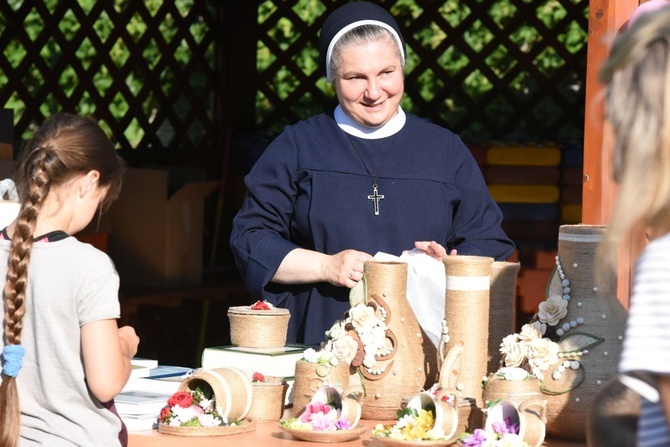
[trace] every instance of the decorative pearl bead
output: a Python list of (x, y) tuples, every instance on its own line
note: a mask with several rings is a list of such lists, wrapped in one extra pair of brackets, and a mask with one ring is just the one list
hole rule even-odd
[(576, 397), (575, 400), (575, 402), (579, 403), (581, 400), (579, 397)]
[(381, 392), (380, 394), (379, 392), (375, 394), (375, 398), (380, 398), (381, 396)]
[(567, 332), (567, 331), (571, 330), (569, 329), (571, 328), (570, 323), (565, 323), (562, 325), (562, 329)]
[(578, 263), (574, 263), (573, 266), (575, 268), (579, 267), (578, 266)]
[(571, 369), (576, 370), (580, 367), (580, 363), (577, 361), (573, 361), (572, 363), (571, 361), (570, 367)]
[(382, 293), (383, 297), (387, 297), (387, 292), (385, 291)]
[(405, 317), (401, 317), (400, 320), (402, 322), (406, 321), (405, 320)]
[(422, 373), (423, 369), (422, 367), (418, 367), (417, 369), (420, 373), (421, 371)]
[(624, 340), (623, 339), (623, 336), (619, 335), (618, 337), (617, 335), (617, 339), (620, 341)]
[(605, 314), (603, 314), (602, 316), (601, 314), (601, 319), (604, 320), (607, 318)]
[(392, 373), (393, 375), (397, 375), (398, 373), (398, 371), (397, 370), (393, 370)]
[(592, 288), (593, 292), (597, 292), (598, 291), (598, 287), (597, 286)]
[(581, 352), (585, 355), (589, 353), (590, 352), (586, 349), (585, 349)]
[(570, 326), (573, 328), (577, 327), (577, 321), (573, 320), (571, 321), (570, 322)]
[(576, 320), (577, 324), (582, 325), (580, 324), (584, 324), (584, 319), (582, 317), (578, 317)]
[(416, 334), (417, 339), (418, 338), (421, 338), (422, 336), (422, 335), (420, 332)]
[(601, 385), (602, 383), (602, 381), (601, 380), (597, 380), (596, 383), (597, 385)]
[(578, 302), (577, 305), (577, 307), (581, 308), (583, 304), (580, 302)]
[(559, 337), (564, 335), (564, 331), (560, 328), (556, 330), (556, 335), (560, 336)]
[(570, 281), (567, 279), (563, 279), (562, 282), (562, 286), (564, 287), (568, 287), (570, 285)]
[(606, 351), (604, 351), (603, 354), (603, 356), (608, 356), (608, 352)]

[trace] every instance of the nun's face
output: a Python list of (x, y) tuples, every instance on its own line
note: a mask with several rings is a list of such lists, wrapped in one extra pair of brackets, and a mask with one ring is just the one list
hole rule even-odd
[(404, 76), (401, 62), (395, 42), (389, 39), (384, 39), (346, 48), (341, 53), (341, 61), (334, 77), (334, 86), (340, 106), (348, 116), (361, 125), (368, 127), (376, 127), (384, 124), (392, 118), (397, 112), (398, 106), (404, 91)]

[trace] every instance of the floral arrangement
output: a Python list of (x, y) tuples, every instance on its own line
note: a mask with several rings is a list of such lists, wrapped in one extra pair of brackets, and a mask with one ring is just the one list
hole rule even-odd
[(336, 355), (332, 352), (328, 350), (323, 349), (318, 351), (312, 348), (308, 348), (303, 352), (302, 360), (322, 366), (330, 366), (334, 367), (338, 365), (339, 361)]
[(543, 378), (543, 372), (558, 361), (559, 355), (559, 345), (550, 339), (542, 337), (541, 326), (539, 322), (535, 322), (523, 325), (519, 333), (510, 334), (503, 339), (499, 349), (502, 356), (501, 364), (505, 365), (493, 374), (507, 380), (521, 380), (532, 377)]
[(254, 304), (250, 306), (251, 310), (272, 310), (274, 307), (270, 302), (258, 300)]
[(199, 387), (189, 391), (179, 391), (173, 394), (167, 401), (167, 405), (160, 411), (159, 422), (170, 426), (197, 427), (236, 426), (237, 422), (229, 422), (219, 415), (215, 406), (215, 398), (210, 389), (206, 391)]
[(341, 410), (332, 402), (322, 402), (313, 400), (307, 404), (305, 410), (297, 417), (281, 422), (283, 426), (291, 429), (321, 431), (349, 430), (353, 428), (348, 420), (342, 415)]
[(266, 380), (265, 376), (262, 373), (258, 372), (254, 372), (252, 375), (252, 382), (265, 382)]
[(339, 361), (343, 361), (357, 368), (362, 368), (361, 372), (366, 376), (381, 376), (385, 372), (383, 368), (375, 368), (377, 361), (390, 356), (393, 352), (394, 346), (393, 337), (386, 325), (386, 309), (382, 306), (378, 306), (374, 301), (367, 304), (359, 303), (350, 308), (344, 320), (339, 320), (325, 333), (327, 340), (322, 350), (332, 353)]
[(435, 415), (433, 410), (429, 409), (424, 409), (406, 408), (397, 411), (398, 421), (395, 425), (389, 426), (390, 425), (377, 424), (372, 432), (373, 436), (398, 440), (415, 441), (448, 441), (442, 428), (435, 428)]
[(465, 432), (459, 436), (458, 441), (461, 445), (469, 447), (530, 447), (530, 445), (519, 436), (519, 425), (511, 422), (509, 418), (504, 421), (494, 422), (489, 429), (476, 429), (473, 433)]

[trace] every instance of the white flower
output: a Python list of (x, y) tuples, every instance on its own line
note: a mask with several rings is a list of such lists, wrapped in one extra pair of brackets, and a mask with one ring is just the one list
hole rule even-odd
[(559, 348), (558, 344), (546, 338), (531, 340), (528, 349), (528, 357), (529, 363), (532, 368), (538, 368), (543, 371), (549, 368), (550, 366), (558, 361), (558, 354)]
[(211, 410), (213, 399), (208, 399), (202, 398), (198, 404), (202, 409), (206, 411)]
[(363, 361), (363, 366), (368, 367), (366, 368), (371, 368), (375, 365), (376, 361), (374, 354), (366, 354)]
[(172, 409), (172, 411), (175, 415), (175, 419), (177, 419), (180, 423), (189, 421), (196, 418), (200, 415), (203, 414), (202, 410), (198, 411), (196, 406), (191, 406), (187, 408), (183, 408), (179, 405), (175, 405)]
[(202, 414), (197, 417), (198, 420), (203, 427), (210, 427), (217, 426), (221, 424), (221, 420), (217, 418), (210, 414)]
[(346, 334), (346, 330), (344, 328), (345, 322), (341, 321), (337, 321), (326, 333), (326, 335), (330, 340), (334, 341), (338, 340)]
[(519, 334), (519, 340), (523, 342), (524, 341), (530, 341), (536, 339), (542, 338), (542, 335), (540, 331), (536, 326), (528, 324), (523, 325)]
[(566, 317), (568, 302), (559, 295), (552, 295), (543, 302), (539, 304), (539, 308), (538, 317), (540, 322), (548, 324), (551, 326), (556, 326), (562, 318)]
[(375, 315), (375, 311), (372, 307), (362, 304), (358, 304), (351, 308), (349, 312), (352, 324), (357, 328), (370, 327), (370, 328), (377, 324), (379, 320)]
[(523, 438), (522, 438), (517, 434), (507, 433), (500, 439), (494, 444), (494, 447), (521, 447), (529, 445), (524, 442)]
[(317, 363), (318, 361), (318, 357), (319, 357), (314, 348), (309, 348), (305, 350), (303, 354), (303, 358), (309, 362), (313, 363)]
[(531, 323), (529, 323), (533, 326), (544, 336), (546, 332), (546, 324), (539, 321), (535, 321)]
[(501, 375), (506, 380), (515, 380), (517, 381), (526, 379), (529, 375), (527, 371), (523, 368), (511, 367), (503, 367), (498, 370), (497, 374)]
[(331, 347), (334, 357), (340, 361), (347, 362), (349, 365), (356, 355), (358, 348), (358, 342), (348, 335), (345, 335), (332, 343)]
[(500, 350), (504, 357), (504, 364), (508, 367), (516, 367), (520, 366), (526, 357), (525, 343), (518, 343), (518, 334), (511, 334), (503, 339)]
[(440, 428), (434, 428), (426, 432), (426, 436), (428, 440), (444, 440), (446, 437), (444, 430)]

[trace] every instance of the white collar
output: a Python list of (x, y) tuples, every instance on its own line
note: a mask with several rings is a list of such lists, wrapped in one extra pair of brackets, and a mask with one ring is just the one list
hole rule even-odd
[(388, 137), (397, 133), (402, 129), (406, 121), (406, 115), (400, 106), (398, 105), (397, 114), (384, 124), (378, 127), (371, 128), (362, 126), (344, 113), (344, 112), (339, 104), (334, 111), (334, 118), (339, 127), (344, 131), (350, 135), (365, 139), (379, 139)]

